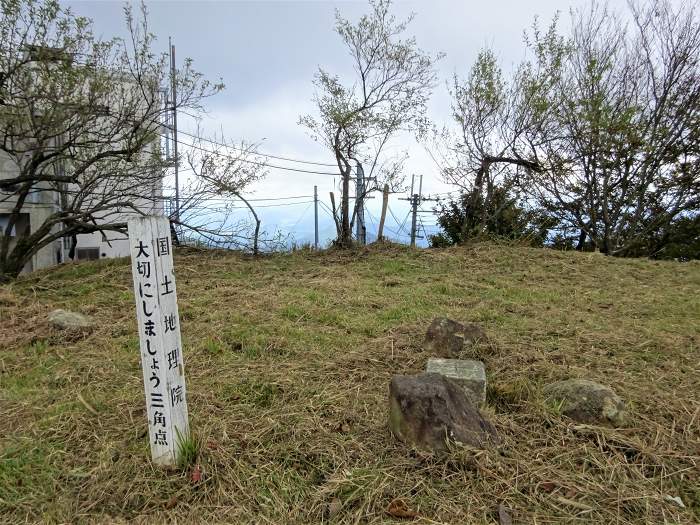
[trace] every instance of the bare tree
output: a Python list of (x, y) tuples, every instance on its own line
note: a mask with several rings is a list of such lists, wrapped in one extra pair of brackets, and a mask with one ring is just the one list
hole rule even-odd
[[(4, 166), (0, 179), (0, 201), (10, 208), (0, 234), (0, 279), (9, 279), (17, 275), (35, 253), (59, 239), (85, 233), (126, 230), (125, 212), (139, 212), (160, 206), (160, 182), (167, 165), (159, 150), (160, 122), (165, 111), (160, 92), (168, 71), (167, 55), (155, 55), (152, 48), (154, 38), (148, 31), (145, 7), (137, 18), (128, 7), (124, 8), (130, 39), (99, 40), (92, 33), (90, 20), (74, 15), (54, 0), (0, 0), (0, 156)], [(175, 107), (199, 111), (203, 100), (223, 88), (222, 84), (210, 84), (187, 62), (175, 77), (178, 99), (172, 102)], [(49, 203), (39, 225), (30, 229), (23, 226), (30, 206)]]
[[(530, 124), (522, 115), (517, 102), (517, 94), (507, 85), (494, 53), (489, 48), (480, 52), (467, 77), (463, 79), (455, 74), (449, 88), (452, 99), (452, 114), (455, 126), (444, 128), (433, 133), (433, 142), (429, 152), (440, 170), (445, 181), (459, 187), (466, 196), (459, 199), (459, 205), (465, 205), (473, 211), (464, 215), (476, 220), (464, 221), (461, 237), (477, 236), (486, 231), (488, 223), (499, 222), (499, 215), (511, 206), (512, 202), (520, 200), (518, 181), (522, 171), (536, 171), (540, 169), (539, 163), (520, 147)], [(472, 214), (478, 209), (478, 218)]]
[[(532, 56), (519, 66), (509, 82), (489, 82), (490, 78), (501, 79), (477, 65), (474, 70), (481, 85), (494, 85), (495, 104), (486, 104), (475, 120), (465, 119), (463, 142), (457, 146), (460, 153), (467, 151), (472, 171), (454, 172), (459, 180), (479, 180), (479, 167), (496, 162), (509, 167), (510, 181), (527, 199), (557, 219), (565, 230), (578, 229), (578, 247), (582, 247), (587, 240), (603, 253), (614, 255), (633, 253), (653, 232), (666, 229), (672, 221), (689, 213), (698, 213), (700, 203), (700, 24), (692, 5), (674, 8), (666, 1), (650, 1), (643, 5), (632, 2), (625, 18), (596, 3), (585, 9), (571, 12), (571, 32), (567, 35), (560, 34), (556, 21), (542, 32), (536, 23), (525, 41)], [(493, 106), (497, 122), (494, 126), (490, 115)]]
[(320, 68), (314, 83), (316, 90), (315, 99), (319, 112), (318, 118), (311, 115), (301, 117), (300, 123), (309, 129), (312, 137), (333, 151), (338, 167), (342, 185), (341, 190), (340, 217), (336, 217), (338, 244), (346, 248), (352, 244), (352, 224), (357, 210), (350, 211), (350, 182), (353, 163), (360, 163), (369, 168), (366, 172), (366, 179), (372, 182), (365, 193), (381, 188), (384, 183), (396, 184), (402, 170), (404, 157), (387, 157), (384, 153), (388, 142), (400, 131), (423, 131), (426, 127), (426, 103), (436, 79), (433, 67), (435, 59), (418, 49), (414, 38), (401, 39), (412, 17), (404, 21), (397, 21), (390, 12), (391, 0), (372, 0), (370, 14), (362, 16), (356, 25), (336, 14), (336, 30), (350, 53), (355, 77), (349, 85), (343, 84), (339, 78)]
[[(180, 205), (180, 225), (208, 243), (216, 246), (244, 248), (249, 248), (255, 256), (260, 250), (261, 221), (253, 205), (244, 195), (244, 188), (266, 176), (266, 159), (257, 153), (256, 145), (243, 142), (239, 144), (227, 143), (225, 137), (218, 140), (206, 140), (197, 132), (197, 137), (187, 152), (186, 157), (192, 175), (184, 187)], [(253, 218), (252, 228), (244, 221), (240, 220), (237, 211), (242, 203)], [(278, 239), (269, 239), (267, 243), (274, 243)]]
[(659, 1), (644, 5), (630, 4), (630, 24), (626, 27), (617, 15), (598, 5), (573, 14), (572, 34), (566, 51), (548, 38), (535, 40), (534, 44), (547, 50), (537, 62), (551, 62), (561, 55), (565, 57), (545, 94), (550, 106), (544, 125), (532, 134), (532, 141), (551, 167), (530, 178), (531, 195), (565, 222), (580, 229), (579, 244), (587, 237), (604, 254), (623, 255), (645, 241), (650, 232), (665, 227), (678, 216), (700, 208), (700, 24), (692, 7), (672, 8), (667, 2)]

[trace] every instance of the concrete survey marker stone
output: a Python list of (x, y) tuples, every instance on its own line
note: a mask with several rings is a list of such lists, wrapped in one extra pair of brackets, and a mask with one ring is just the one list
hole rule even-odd
[(427, 363), (426, 368), (426, 373), (436, 373), (453, 380), (459, 384), (473, 403), (478, 404), (484, 404), (486, 397), (486, 379), (485, 368), (483, 362), (476, 360), (468, 360), (437, 358), (430, 358)]

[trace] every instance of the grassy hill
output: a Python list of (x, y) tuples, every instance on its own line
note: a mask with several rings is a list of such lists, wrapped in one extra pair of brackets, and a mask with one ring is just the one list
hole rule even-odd
[[(402, 498), (423, 523), (495, 523), (498, 503), (509, 507), (515, 523), (698, 523), (700, 515), (700, 265), (606, 258), (602, 256), (483, 244), (472, 248), (418, 251), (389, 246), (346, 253), (300, 252), (255, 260), (231, 253), (181, 252), (176, 261), (191, 423), (200, 444), (201, 481), (193, 481), (192, 467), (166, 473), (150, 465), (130, 268), (125, 260), (66, 266), (28, 276), (0, 290), (0, 522), (127, 522), (390, 523), (386, 508), (394, 498)], [(468, 354), (485, 361), (489, 383), (486, 413), (504, 440), (500, 450), (480, 451), (458, 448), (441, 457), (416, 451), (396, 441), (386, 428), (390, 376), (421, 372), (428, 356), (420, 347), (428, 323), (437, 315), (483, 324), (491, 339)], [(573, 377), (588, 378), (611, 386), (627, 401), (631, 415), (629, 426), (617, 429), (576, 424), (543, 401), (542, 387), (551, 381)], [(72, 337), (48, 327), (47, 312), (60, 307), (90, 314), (99, 327), (87, 337)], [(681, 497), (684, 509), (665, 496)]]

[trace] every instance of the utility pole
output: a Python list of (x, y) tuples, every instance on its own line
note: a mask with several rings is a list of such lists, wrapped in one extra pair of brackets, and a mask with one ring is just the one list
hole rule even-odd
[(172, 94), (173, 133), (173, 150), (175, 161), (175, 210), (173, 216), (176, 221), (179, 221), (180, 217), (179, 182), (179, 170), (178, 147), (177, 116), (177, 102), (176, 79), (175, 54), (175, 47), (172, 43), (170, 36), (169, 39), (171, 88)]
[(422, 175), (420, 175), (419, 191), (418, 194), (413, 193), (412, 198), (412, 216), (411, 239), (411, 247), (416, 247), (416, 232), (417, 216), (418, 206), (419, 206), (422, 188)]
[(411, 193), (410, 198), (404, 198), (399, 200), (407, 200), (411, 202), (412, 212), (411, 241), (410, 243), (411, 247), (416, 247), (417, 229), (417, 214), (419, 205), (424, 201), (431, 201), (437, 199), (427, 198), (422, 196), (422, 182), (423, 176), (420, 174), (418, 193), (414, 193), (415, 179), (415, 175), (412, 176)]
[(364, 202), (365, 184), (364, 171), (361, 164), (357, 161), (356, 174), (356, 238), (360, 244), (365, 245), (366, 243), (366, 230), (364, 216)]
[(315, 235), (314, 240), (315, 238), (314, 246), (317, 251), (318, 249), (319, 239), (318, 216), (318, 194), (317, 187), (315, 184), (314, 189), (314, 215)]

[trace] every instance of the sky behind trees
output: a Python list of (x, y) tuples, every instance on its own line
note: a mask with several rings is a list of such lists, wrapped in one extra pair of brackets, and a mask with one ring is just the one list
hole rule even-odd
[[(169, 35), (173, 39), (179, 65), (186, 56), (192, 58), (196, 68), (212, 80), (223, 78), (227, 90), (208, 101), (209, 115), (200, 125), (208, 133), (224, 133), (230, 140), (259, 142), (262, 152), (311, 161), (334, 162), (332, 154), (311, 139), (298, 123), (299, 116), (314, 111), (312, 80), (319, 66), (346, 79), (351, 73), (349, 59), (334, 28), (336, 8), (347, 18), (355, 19), (370, 9), (366, 1), (260, 1), (162, 1), (147, 1), (150, 28), (157, 36), (161, 48), (166, 53)], [(395, 2), (394, 11), (399, 19), (416, 13), (407, 33), (414, 36), (423, 51), (447, 55), (438, 63), (439, 81), (429, 105), (429, 115), (437, 127), (450, 123), (450, 102), (446, 84), (454, 73), (465, 76), (481, 47), (488, 46), (495, 50), (506, 73), (525, 57), (522, 32), (530, 26), (537, 15), (546, 26), (558, 10), (562, 12), (562, 25), (566, 28), (568, 8), (589, 5), (589, 0), (556, 0), (479, 2), (472, 0), (406, 0)], [(321, 197), (328, 201), (328, 192), (333, 190), (333, 177), (272, 170), (267, 178), (250, 189), (256, 198), (312, 194), (314, 184), (318, 185)], [(63, 1), (62, 4), (93, 20), (96, 33), (107, 38), (125, 34), (122, 1)], [(391, 144), (395, 151), (406, 149), (410, 157), (406, 164), (407, 183), (412, 173), (424, 175), (424, 193), (455, 190), (442, 182), (437, 169), (422, 145), (407, 137), (400, 137)], [(308, 240), (313, 234), (313, 209), (299, 220), (306, 204), (282, 208), (266, 208), (263, 212), (263, 227), (296, 228), (298, 240)], [(322, 238), (333, 236), (334, 230), (329, 217), (322, 212)], [(391, 205), (401, 220), (408, 209), (405, 201), (392, 200)], [(194, 121), (180, 116), (180, 129), (186, 132), (196, 132)], [(624, 10), (627, 0), (610, 0), (609, 5), (615, 9)], [(370, 212), (377, 216), (381, 198), (368, 203)], [(297, 168), (300, 164), (283, 163)]]

